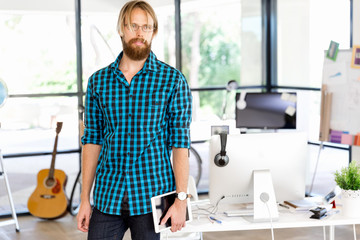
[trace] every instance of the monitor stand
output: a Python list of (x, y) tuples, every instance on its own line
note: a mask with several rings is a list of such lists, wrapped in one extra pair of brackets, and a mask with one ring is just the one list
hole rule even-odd
[(275, 192), (273, 186), (270, 170), (267, 169), (263, 170), (253, 170), (254, 196), (254, 222), (270, 221), (277, 221), (279, 217), (279, 214), (276, 202)]

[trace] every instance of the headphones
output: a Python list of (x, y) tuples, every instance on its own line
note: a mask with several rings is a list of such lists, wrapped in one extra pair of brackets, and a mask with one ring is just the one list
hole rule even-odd
[(226, 133), (220, 133), (221, 147), (221, 151), (215, 156), (214, 161), (215, 165), (219, 167), (225, 167), (229, 162), (229, 158), (226, 154), (226, 150), (225, 152), (226, 147), (227, 135)]
[(245, 109), (247, 104), (245, 100), (246, 92), (244, 91), (243, 90), (240, 94), (240, 96), (237, 102), (236, 101), (236, 106), (239, 110), (243, 110)]

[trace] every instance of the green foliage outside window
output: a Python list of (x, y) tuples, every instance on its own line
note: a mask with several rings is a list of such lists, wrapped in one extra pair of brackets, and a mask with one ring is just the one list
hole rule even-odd
[[(46, 15), (42, 16), (30, 15), (5, 14), (0, 17), (0, 33), (4, 38), (5, 44), (0, 47), (0, 53), (3, 58), (4, 63), (0, 69), (0, 74), (9, 84), (9, 91), (17, 93), (52, 93), (77, 92), (76, 71), (76, 61), (75, 42), (72, 33), (72, 29), (67, 20), (67, 16), (54, 16), (50, 17)], [(48, 22), (41, 19), (48, 17)]]
[[(182, 70), (192, 88), (208, 86), (225, 86), (229, 80), (236, 80), (240, 85), (240, 27), (229, 32), (224, 31), (223, 24), (215, 22), (219, 19), (210, 18), (202, 20), (198, 13), (190, 13), (183, 17), (182, 30), (182, 58), (183, 66)], [(225, 91), (207, 91), (201, 92), (200, 103), (200, 108), (210, 108), (217, 116), (221, 116), (221, 109)]]

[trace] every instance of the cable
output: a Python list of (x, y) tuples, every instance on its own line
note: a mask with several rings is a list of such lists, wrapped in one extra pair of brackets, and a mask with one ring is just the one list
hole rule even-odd
[(260, 195), (260, 199), (264, 204), (265, 202), (265, 204), (267, 208), (270, 220), (271, 232), (272, 240), (274, 240), (274, 233), (272, 219), (271, 213), (268, 205), (268, 202), (270, 198), (269, 194), (265, 192), (262, 192)]
[(217, 202), (214, 208), (210, 213), (211, 214), (216, 214), (217, 210), (218, 210), (218, 206), (221, 200), (222, 200), (226, 197), (224, 196), (222, 196)]
[[(223, 200), (225, 197), (226, 196), (222, 196), (217, 202), (215, 205), (215, 206), (210, 207), (206, 208), (200, 208), (200, 207), (196, 205), (194, 206), (198, 208), (192, 212), (200, 211), (204, 211), (206, 213), (203, 213), (197, 212), (197, 216), (199, 219), (200, 215), (206, 216), (209, 220), (209, 221), (213, 223), (213, 220), (210, 219), (210, 216), (214, 214), (216, 214), (217, 210), (218, 210), (218, 206), (221, 200)], [(211, 209), (213, 210), (210, 210)]]
[(353, 227), (354, 239), (355, 240), (357, 239), (356, 235), (356, 231), (355, 224), (353, 224)]
[[(226, 197), (224, 196), (222, 196), (221, 199), (220, 198), (214, 207), (213, 205), (211, 206), (206, 208), (202, 208), (197, 205), (193, 205), (198, 209), (192, 210), (195, 211), (205, 211), (207, 214), (202, 213), (203, 214), (201, 215), (215, 214), (217, 210), (219, 202)], [(198, 213), (198, 214), (202, 214), (200, 213)]]
[(269, 215), (271, 228), (271, 232), (272, 240), (274, 240), (274, 233), (272, 219), (271, 213), (269, 208), (267, 202), (264, 202), (267, 208)]
[[(211, 214), (212, 211), (209, 210), (214, 208), (214, 206), (213, 206), (206, 208), (200, 208), (200, 207), (196, 205), (192, 206), (197, 208), (198, 209), (194, 209), (193, 212), (202, 211), (207, 212), (205, 213)], [(204, 213), (197, 213), (200, 214), (206, 214)]]

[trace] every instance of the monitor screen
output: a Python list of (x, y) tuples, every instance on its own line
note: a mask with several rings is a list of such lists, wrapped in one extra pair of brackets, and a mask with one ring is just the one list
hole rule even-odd
[(236, 94), (236, 128), (261, 129), (296, 129), (296, 93), (256, 93), (242, 92)]
[(293, 200), (305, 198), (305, 173), (308, 154), (307, 137), (307, 133), (295, 132), (279, 132), (277, 133), (260, 133), (231, 135), (227, 135), (226, 153), (229, 158), (229, 163), (223, 167), (216, 166), (213, 160), (220, 151), (221, 146), (219, 135), (213, 135), (210, 141), (210, 172), (209, 197), (212, 204), (215, 204), (224, 196), (220, 203), (253, 203), (253, 171), (269, 169), (272, 177), (276, 200), (279, 202), (286, 200)]

